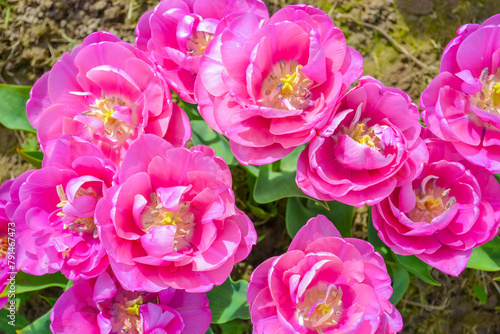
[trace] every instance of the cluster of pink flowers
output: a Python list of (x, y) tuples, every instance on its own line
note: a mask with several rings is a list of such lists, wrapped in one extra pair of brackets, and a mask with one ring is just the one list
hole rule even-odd
[[(423, 130), (418, 108), (406, 93), (363, 75), (363, 60), (359, 52), (347, 46), (344, 35), (327, 14), (312, 6), (296, 5), (283, 8), (270, 17), (262, 0), (164, 0), (138, 20), (136, 47), (105, 31), (91, 34), (34, 84), (27, 106), (28, 119), (36, 130), (44, 156), (42, 169), (29, 171), (0, 186), (0, 283), (6, 284), (5, 248), (8, 222), (17, 223), (16, 269), (33, 275), (60, 272), (76, 283), (56, 302), (51, 317), (53, 332), (150, 333), (205, 333), (212, 319), (205, 293), (228, 279), (234, 264), (245, 259), (258, 238), (251, 220), (237, 208), (229, 166), (207, 146), (186, 147), (192, 134), (187, 114), (171, 99), (170, 88), (188, 103), (195, 103), (208, 125), (228, 138), (232, 152), (240, 163), (260, 165), (279, 160), (301, 145), (307, 145), (298, 159), (296, 183), (304, 193), (319, 200), (338, 201), (354, 206), (373, 205), (373, 224), (382, 240), (397, 254), (412, 255), (452, 276), (462, 273), (473, 250), (496, 236), (500, 222), (500, 186), (491, 173), (500, 172), (500, 40), (500, 14), (479, 25), (465, 25), (443, 53), (441, 72), (422, 95), (423, 118), (429, 129)], [(393, 292), (383, 257), (366, 241), (343, 238), (331, 222), (319, 215), (301, 229), (285, 254), (267, 260), (253, 271), (247, 295), (255, 333), (396, 333), (402, 329), (402, 317), (389, 300)]]
[(317, 132), (299, 157), (296, 180), (298, 186), (308, 195), (321, 200), (335, 200), (354, 206), (373, 205), (373, 224), (381, 240), (397, 254), (414, 255), (426, 263), (450, 275), (458, 276), (465, 268), (474, 248), (484, 244), (497, 235), (500, 224), (500, 201), (496, 198), (500, 187), (493, 174), (500, 171), (498, 145), (500, 129), (500, 44), (497, 37), (500, 32), (500, 13), (485, 21), (482, 25), (474, 24), (465, 25), (458, 30), (458, 36), (449, 43), (443, 54), (440, 73), (422, 94), (421, 103), (423, 120), (428, 128), (424, 130), (420, 124), (418, 108), (403, 91), (387, 87), (371, 77), (361, 77), (357, 86), (341, 96), (333, 111), (329, 122)]

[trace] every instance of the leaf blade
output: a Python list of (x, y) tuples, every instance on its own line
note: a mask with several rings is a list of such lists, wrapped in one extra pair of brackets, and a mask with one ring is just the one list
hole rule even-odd
[(209, 300), (210, 309), (212, 313), (212, 317), (211, 324), (223, 324), (235, 319), (250, 319), (246, 294), (248, 287), (248, 282), (241, 280), (235, 282), (229, 277), (222, 285), (214, 287), (212, 290), (206, 293)]
[(20, 130), (36, 133), (36, 131), (29, 122), (26, 113), (26, 103), (29, 97), (31, 86), (23, 86), (4, 84), (0, 84), (0, 123), (9, 129)]

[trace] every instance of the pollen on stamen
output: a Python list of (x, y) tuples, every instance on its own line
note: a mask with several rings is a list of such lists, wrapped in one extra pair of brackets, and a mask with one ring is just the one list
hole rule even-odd
[(267, 77), (263, 80), (262, 91), (262, 98), (260, 101), (264, 106), (286, 110), (302, 110), (307, 108), (312, 105), (312, 94), (310, 88), (312, 88), (312, 81), (308, 79), (306, 75), (301, 70), (302, 66), (293, 60), (288, 61), (282, 60), (275, 65)]

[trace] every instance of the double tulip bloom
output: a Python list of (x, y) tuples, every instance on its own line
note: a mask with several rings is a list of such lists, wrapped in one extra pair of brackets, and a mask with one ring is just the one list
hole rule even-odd
[(194, 95), (195, 83), (200, 68), (200, 64), (208, 44), (215, 36), (218, 23), (227, 16), (243, 13), (253, 13), (263, 18), (268, 18), (268, 11), (264, 3), (260, 0), (234, 0), (230, 1), (218, 0), (163, 0), (154, 9), (145, 13), (140, 19), (136, 28), (136, 44), (139, 49), (148, 53), (160, 72), (167, 80), (171, 88), (177, 92), (182, 99), (190, 103), (195, 103), (196, 99)]
[(335, 227), (326, 217), (321, 215), (311, 219), (297, 234), (285, 254), (268, 259), (256, 268), (251, 277), (247, 295), (255, 334), (273, 333), (280, 334), (296, 333), (305, 334), (364, 333), (368, 334), (378, 333), (391, 334), (402, 330), (402, 317), (389, 300), (392, 294), (391, 282), (383, 259), (368, 242), (359, 239), (343, 238)]
[(155, 72), (153, 65), (145, 53), (107, 32), (98, 32), (90, 35), (70, 53), (65, 53), (52, 69), (41, 77), (32, 88), (31, 97), (27, 104), (27, 115), (32, 126), (36, 129), (41, 148), (45, 155), (52, 154), (56, 140), (64, 134), (70, 134), (86, 140), (95, 145), (109, 158), (119, 165), (129, 145), (143, 133), (150, 133), (164, 138), (176, 146), (183, 146), (191, 135), (191, 128), (186, 114), (177, 105), (172, 103), (169, 88), (162, 77)]
[(362, 58), (358, 52), (346, 46), (345, 38), (342, 32), (325, 13), (311, 6), (287, 6), (277, 12), (268, 20), (252, 13), (228, 17), (217, 26), (217, 34), (208, 45), (200, 64), (200, 70), (195, 88), (200, 113), (212, 128), (228, 137), (232, 151), (241, 164), (266, 164), (280, 159), (315, 136), (317, 129), (323, 127), (331, 115), (333, 107), (342, 93), (362, 74)]
[(498, 37), (500, 33), (500, 13), (479, 24), (468, 24), (463, 26), (458, 30), (457, 35), (448, 45), (444, 51), (441, 63), (441, 73), (434, 78), (422, 95), (421, 104), (424, 110), (422, 114), (424, 120), (429, 129), (440, 139), (451, 142), (459, 153), (472, 163), (486, 168), (492, 173), (500, 173), (500, 41)]
[[(3, 291), (7, 285), (10, 277), (10, 273), (16, 271), (9, 268), (9, 259), (7, 255), (9, 251), (9, 238), (14, 241), (14, 238), (9, 237), (9, 227), (14, 227), (11, 231), (15, 230), (15, 228), (11, 223), (6, 212), (6, 206), (10, 199), (10, 189), (14, 181), (12, 179), (6, 181), (0, 185), (0, 289)], [(0, 308), (8, 302), (8, 298), (6, 297), (0, 299)], [(11, 236), (14, 236), (12, 232)]]
[(222, 283), (227, 279), (235, 263), (247, 257), (257, 237), (252, 223), (246, 215), (236, 208), (234, 195), (231, 189), (231, 174), (224, 160), (215, 156), (213, 150), (205, 146), (195, 146), (190, 149), (176, 148), (160, 138), (150, 135), (144, 135), (135, 141), (127, 152), (118, 175), (119, 184), (109, 189), (96, 208), (96, 220), (99, 227), (99, 235), (109, 255), (111, 266), (122, 286), (131, 291), (139, 290), (155, 292), (171, 287), (192, 292), (205, 292)]
[(9, 216), (16, 224), (17, 247), (16, 266), (27, 273), (39, 275), (60, 270), (69, 280), (86, 279), (97, 276), (107, 268), (109, 263), (107, 254), (99, 238), (94, 218), (96, 205), (108, 188), (112, 186), (116, 171), (116, 165), (95, 146), (78, 138), (64, 135), (55, 143), (54, 153), (43, 161), (43, 169), (26, 172), (16, 179), (11, 188), (11, 201), (7, 207)]
[(211, 313), (208, 307), (208, 299), (204, 293), (189, 293), (171, 288), (167, 288), (156, 293), (141, 291), (129, 291), (123, 288), (111, 272), (106, 271), (97, 277), (89, 280), (76, 281), (74, 285), (62, 294), (55, 304), (52, 312), (50, 330), (55, 334), (78, 333), (116, 333), (139, 334), (158, 334), (205, 333), (210, 325)]
[(373, 223), (381, 240), (396, 253), (403, 255), (415, 255), (423, 261), (447, 274), (458, 276), (465, 268), (473, 248), (482, 245), (497, 235), (500, 222), (500, 201), (498, 197), (500, 186), (494, 176), (484, 168), (473, 165), (459, 154), (451, 143), (442, 141), (437, 138), (429, 137), (426, 141), (430, 156), (419, 176), (412, 182), (395, 189), (391, 195), (373, 207), (372, 213)]
[(317, 199), (330, 201), (335, 200), (354, 206), (373, 205), (385, 198), (397, 187), (410, 182), (418, 173), (423, 162), (427, 160), (427, 150), (419, 135), (421, 128), (418, 109), (411, 101), (410, 97), (401, 90), (385, 86), (380, 82), (370, 77), (363, 77), (357, 86), (346, 94), (340, 101), (334, 117), (320, 133), (314, 137), (299, 157), (296, 180), (299, 187), (307, 194)]

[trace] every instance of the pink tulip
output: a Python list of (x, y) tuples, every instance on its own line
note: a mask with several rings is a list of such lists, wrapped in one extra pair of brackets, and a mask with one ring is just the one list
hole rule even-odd
[(344, 34), (324, 12), (311, 6), (296, 5), (286, 7), (276, 12), (268, 21), (254, 14), (245, 14), (226, 18), (217, 27), (217, 34), (207, 48), (200, 64), (200, 71), (195, 87), (200, 113), (212, 128), (228, 137), (235, 157), (243, 164), (266, 164), (280, 159), (291, 152), (294, 148), (307, 142), (315, 136), (317, 130), (323, 127), (332, 114), (335, 103), (353, 82), (361, 76), (363, 62), (360, 54), (346, 45)]
[(427, 151), (419, 135), (421, 128), (418, 109), (411, 101), (410, 97), (399, 89), (384, 87), (382, 83), (370, 77), (363, 77), (357, 86), (345, 95), (340, 102), (333, 120), (309, 144), (299, 157), (296, 180), (299, 187), (307, 194), (317, 199), (330, 201), (335, 200), (354, 206), (372, 205), (379, 202), (393, 191), (395, 187), (411, 182), (418, 172), (423, 162), (427, 160)]
[(38, 131), (38, 138), (43, 152), (47, 155), (52, 154), (56, 140), (62, 135), (68, 133), (88, 141), (98, 146), (107, 157), (119, 164), (131, 142), (142, 133), (150, 133), (163, 137), (176, 146), (183, 146), (192, 134), (187, 116), (178, 106), (172, 103), (169, 90), (161, 76), (154, 72), (153, 65), (144, 53), (109, 33), (101, 31), (88, 36), (80, 46), (75, 47), (71, 53), (65, 53), (49, 72), (43, 75), (33, 86), (27, 105), (27, 113), (29, 121)]
[(482, 25), (470, 24), (462, 26), (457, 32), (457, 37), (450, 41), (443, 54), (441, 65), (441, 73), (434, 78), (422, 95), (421, 100), (421, 105), (424, 110), (422, 114), (424, 120), (429, 129), (440, 139), (453, 143), (457, 151), (473, 164), (487, 168), (492, 173), (500, 173), (500, 41), (498, 37), (500, 33), (500, 13), (485, 21)]
[[(8, 279), (11, 279), (11, 273), (16, 273), (15, 264), (15, 248), (16, 226), (8, 217), (5, 209), (7, 204), (10, 200), (10, 189), (15, 179), (10, 179), (0, 185), (0, 290), (4, 291), (8, 283)], [(6, 297), (0, 299), (0, 309), (8, 302), (8, 298)], [(9, 248), (9, 243), (13, 245)]]
[(187, 102), (195, 103), (194, 92), (194, 85), (199, 69), (200, 61), (208, 44), (214, 37), (217, 25), (222, 19), (229, 15), (239, 13), (253, 13), (267, 19), (269, 15), (265, 4), (260, 0), (236, 0), (231, 1), (221, 0), (163, 0), (153, 10), (146, 12), (140, 19), (136, 28), (136, 44), (138, 48), (150, 54), (160, 71), (167, 79), (170, 86)]
[(124, 159), (119, 175), (119, 185), (112, 187), (97, 205), (96, 214), (100, 235), (109, 255), (112, 268), (123, 287), (131, 291), (141, 290), (155, 292), (162, 290), (169, 286), (191, 292), (206, 292), (214, 286), (222, 284), (228, 277), (235, 263), (246, 258), (256, 240), (256, 232), (250, 219), (241, 211), (236, 208), (234, 195), (231, 189), (231, 174), (224, 160), (215, 156), (213, 150), (205, 146), (195, 146), (190, 149), (176, 148), (160, 138), (150, 135), (143, 135), (132, 144)]
[[(70, 280), (94, 277), (106, 269), (109, 263), (108, 258), (97, 234), (97, 227), (94, 221), (94, 211), (97, 203), (113, 182), (117, 167), (100, 152), (98, 148), (76, 137), (64, 135), (54, 144), (54, 153), (49, 157), (44, 159), (42, 169), (23, 174), (20, 178), (20, 182), (14, 182), (11, 190), (12, 206), (9, 217), (16, 223), (18, 253), (16, 260), (18, 269), (33, 275), (39, 275), (60, 270)], [(13, 194), (18, 195), (17, 200)]]
[(210, 325), (211, 313), (208, 307), (208, 299), (204, 293), (189, 293), (168, 287), (157, 293), (138, 291), (132, 292), (123, 288), (115, 278), (106, 271), (96, 278), (76, 281), (73, 286), (62, 294), (55, 304), (50, 316), (51, 322), (50, 328), (53, 334), (80, 333), (97, 333), (158, 334), (204, 334)]
[(335, 227), (326, 217), (320, 215), (309, 220), (305, 226), (298, 232), (286, 253), (267, 260), (256, 268), (251, 277), (247, 294), (252, 322), (254, 326), (254, 333), (297, 334), (372, 333), (389, 334), (399, 332), (403, 325), (401, 315), (389, 301), (392, 294), (391, 282), (383, 259), (368, 242), (359, 239), (343, 238)]
[(381, 240), (391, 248), (395, 253), (403, 255), (416, 255), (419, 259), (449, 275), (458, 276), (465, 268), (473, 248), (488, 242), (497, 234), (500, 223), (500, 186), (493, 175), (483, 168), (471, 164), (460, 155), (449, 142), (444, 142), (435, 137), (426, 139), (430, 154), (429, 162), (425, 164), (423, 171), (413, 182), (396, 188), (392, 194), (374, 207), (372, 211), (373, 224)]

